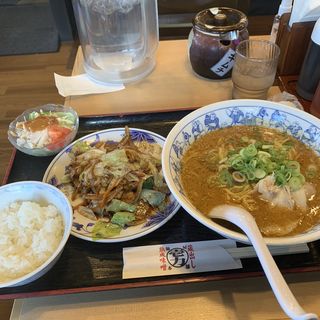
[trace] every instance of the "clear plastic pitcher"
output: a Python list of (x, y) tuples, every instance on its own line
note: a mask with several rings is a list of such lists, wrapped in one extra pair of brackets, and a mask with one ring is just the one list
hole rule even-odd
[(80, 41), (84, 57), (84, 68), (87, 74), (93, 79), (101, 82), (116, 83), (126, 83), (141, 79), (151, 72), (155, 65), (155, 55), (159, 40), (158, 23), (157, 0), (73, 0), (73, 5), (78, 31)]

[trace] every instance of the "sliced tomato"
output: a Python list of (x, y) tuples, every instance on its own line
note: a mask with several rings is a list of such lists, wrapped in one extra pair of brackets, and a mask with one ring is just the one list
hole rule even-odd
[(51, 142), (48, 146), (47, 144), (47, 149), (52, 150), (63, 147), (65, 143), (65, 139), (71, 131), (71, 129), (57, 125), (52, 125), (47, 128), (48, 130), (48, 134), (51, 141)]

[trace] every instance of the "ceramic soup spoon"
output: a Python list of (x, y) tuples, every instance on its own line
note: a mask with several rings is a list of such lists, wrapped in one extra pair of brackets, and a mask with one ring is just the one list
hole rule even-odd
[(299, 304), (290, 290), (275, 262), (262, 236), (252, 215), (247, 211), (239, 207), (227, 205), (221, 205), (212, 209), (209, 214), (210, 218), (217, 218), (229, 221), (240, 227), (245, 232), (254, 248), (272, 289), (280, 305), (286, 314), (291, 318), (295, 320), (314, 320), (319, 318), (316, 314), (306, 313)]

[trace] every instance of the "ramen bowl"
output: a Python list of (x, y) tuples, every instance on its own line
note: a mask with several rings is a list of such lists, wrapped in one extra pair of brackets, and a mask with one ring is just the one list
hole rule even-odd
[[(188, 148), (200, 137), (211, 131), (233, 126), (247, 125), (261, 127), (261, 126), (277, 130), (289, 134), (302, 142), (311, 148), (319, 155), (320, 151), (320, 120), (305, 112), (282, 104), (261, 100), (242, 99), (238, 100), (232, 100), (215, 103), (198, 109), (192, 112), (178, 122), (170, 132), (167, 138), (163, 149), (162, 156), (163, 171), (167, 183), (173, 195), (185, 210), (193, 217), (204, 225), (223, 236), (244, 243), (249, 243), (248, 238), (242, 233), (223, 225), (211, 219), (199, 211), (191, 202), (188, 198), (182, 185), (181, 174), (181, 161)], [(307, 231), (291, 236), (263, 237), (268, 245), (290, 245), (314, 241), (320, 238), (320, 222)], [(277, 206), (272, 209), (277, 211)]]

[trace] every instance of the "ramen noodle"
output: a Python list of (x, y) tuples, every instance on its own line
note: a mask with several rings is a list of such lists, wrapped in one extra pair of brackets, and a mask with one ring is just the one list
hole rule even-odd
[(183, 187), (187, 196), (195, 207), (203, 213), (208, 214), (213, 207), (224, 204), (237, 205), (249, 211), (254, 217), (263, 235), (272, 237), (279, 236), (294, 235), (306, 231), (319, 222), (320, 187), (319, 182), (319, 158), (314, 151), (293, 137), (273, 129), (253, 126), (233, 126), (210, 132), (199, 138), (192, 144), (183, 156), (181, 177)]

